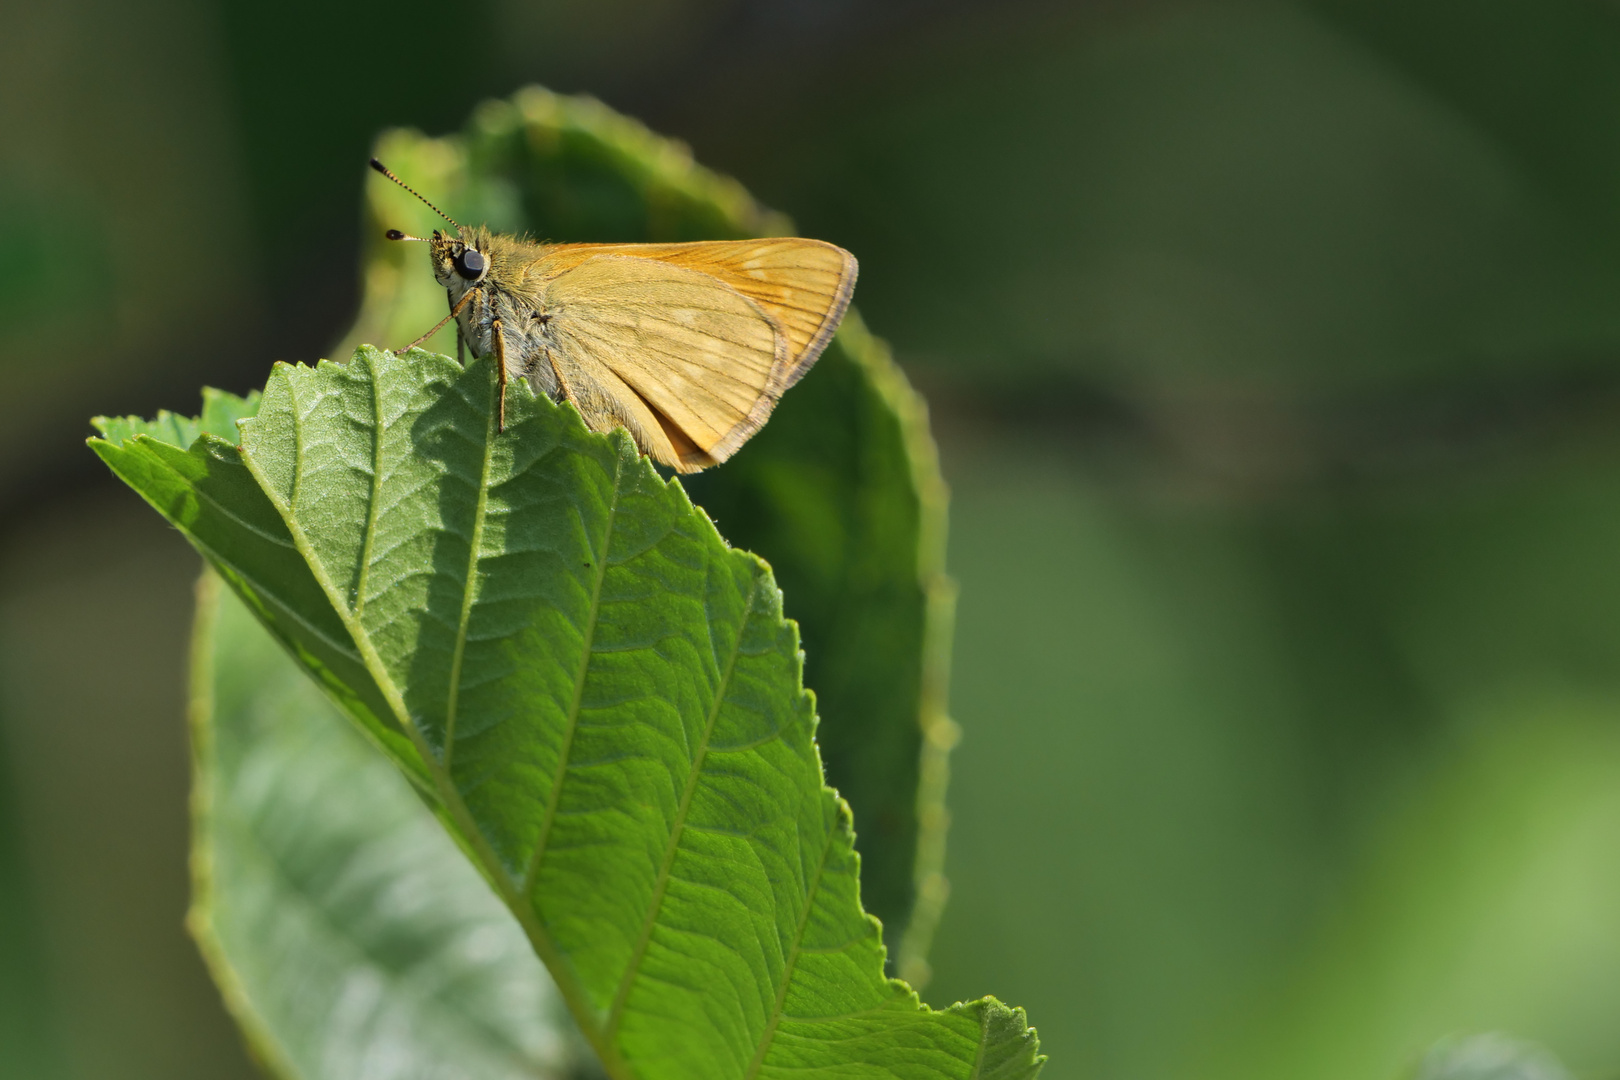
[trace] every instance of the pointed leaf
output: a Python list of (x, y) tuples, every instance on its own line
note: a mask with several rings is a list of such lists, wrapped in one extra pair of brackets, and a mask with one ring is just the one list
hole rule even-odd
[[(1019, 1013), (989, 999), (934, 1013), (901, 983), (884, 979), (878, 926), (862, 910), (847, 808), (822, 783), (811, 698), (801, 689), (797, 640), (767, 567), (726, 545), (675, 482), (663, 482), (622, 433), (590, 435), (574, 411), (512, 388), (505, 435), (495, 435), (493, 366), (416, 353), (402, 359), (363, 349), (348, 366), (277, 367), (228, 479), (236, 495), (242, 466), (256, 479), (391, 714), (386, 722), (411, 740), (382, 742), (406, 770), (423, 769), (446, 819), (520, 923), (609, 1072), (618, 1077), (756, 1077), (823, 1068), (849, 1075), (926, 1077), (1031, 1076), (1039, 1068), (1034, 1038)], [(155, 456), (162, 444), (143, 438), (97, 449), (193, 538), (211, 528), (266, 533), (175, 495), (190, 474), (212, 483), (207, 468), (135, 469), (117, 454)], [(252, 591), (283, 573), (280, 545), (213, 537), (208, 547), (239, 556), (231, 582)], [(308, 656), (313, 616), (272, 623)], [(197, 463), (220, 458), (222, 447), (204, 436), (185, 457)], [(339, 695), (350, 711), (369, 700), (369, 691)]]

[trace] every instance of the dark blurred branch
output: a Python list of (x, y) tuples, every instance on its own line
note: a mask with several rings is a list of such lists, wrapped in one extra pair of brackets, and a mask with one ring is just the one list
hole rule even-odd
[(1593, 448), (1620, 449), (1620, 365), (1613, 356), (1565, 354), (1513, 365), (1516, 372), (1492, 375), (1488, 362), (1454, 365), (1465, 377), (1333, 391), (1206, 380), (1133, 385), (1055, 372), (987, 384), (937, 372), (917, 372), (914, 377), (927, 394), (943, 440), (982, 438), (1024, 440), (1074, 457), (1113, 482), (1198, 492), (1219, 499), (1277, 498), (1319, 490), (1420, 479), (1430, 482), (1535, 468), (1546, 455)]

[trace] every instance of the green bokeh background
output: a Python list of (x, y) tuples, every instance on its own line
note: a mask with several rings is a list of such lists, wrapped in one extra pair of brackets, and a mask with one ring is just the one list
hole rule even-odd
[(475, 102), (531, 81), (594, 94), (670, 135), (863, 263), (857, 302), (929, 399), (953, 498), (949, 563), (961, 586), (952, 694), (964, 738), (954, 757), (950, 903), (934, 947), (933, 1003), (990, 992), (1029, 1009), (1056, 1077), (1394, 1080), (1443, 1034), (1496, 1029), (1543, 1043), (1583, 1078), (1620, 1076), (1620, 204), (1620, 7), (1607, 0), (1320, 0), (1310, 3), (622, 0), (244, 4), (205, 0), (0, 2), (0, 889), (0, 1074), (68, 1080), (253, 1076), (180, 925), (186, 885), (183, 653), (195, 558), (82, 450), (86, 416), (194, 409), (200, 382), (246, 391), (272, 362), (325, 352), (353, 318), (363, 157), (380, 127), (458, 128)]

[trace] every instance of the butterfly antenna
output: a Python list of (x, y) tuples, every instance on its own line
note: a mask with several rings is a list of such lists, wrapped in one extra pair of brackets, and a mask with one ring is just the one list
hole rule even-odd
[[(373, 169), (420, 200), (437, 214), (456, 227), (459, 232), (462, 228), (456, 221), (419, 193), (401, 180), (377, 159), (373, 156), (369, 163)], [(409, 239), (402, 234), (398, 239)], [(391, 235), (389, 239), (396, 239)]]

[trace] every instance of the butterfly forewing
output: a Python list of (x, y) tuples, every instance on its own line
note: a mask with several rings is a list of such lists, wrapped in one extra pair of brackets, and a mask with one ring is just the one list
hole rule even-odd
[(611, 252), (672, 263), (710, 275), (757, 303), (778, 325), (787, 339), (787, 366), (778, 375), (777, 394), (797, 381), (822, 352), (848, 307), (859, 267), (850, 252), (829, 243), (798, 238), (766, 238), (754, 240), (697, 242), (676, 244), (562, 245), (553, 249), (555, 258), (573, 260)]

